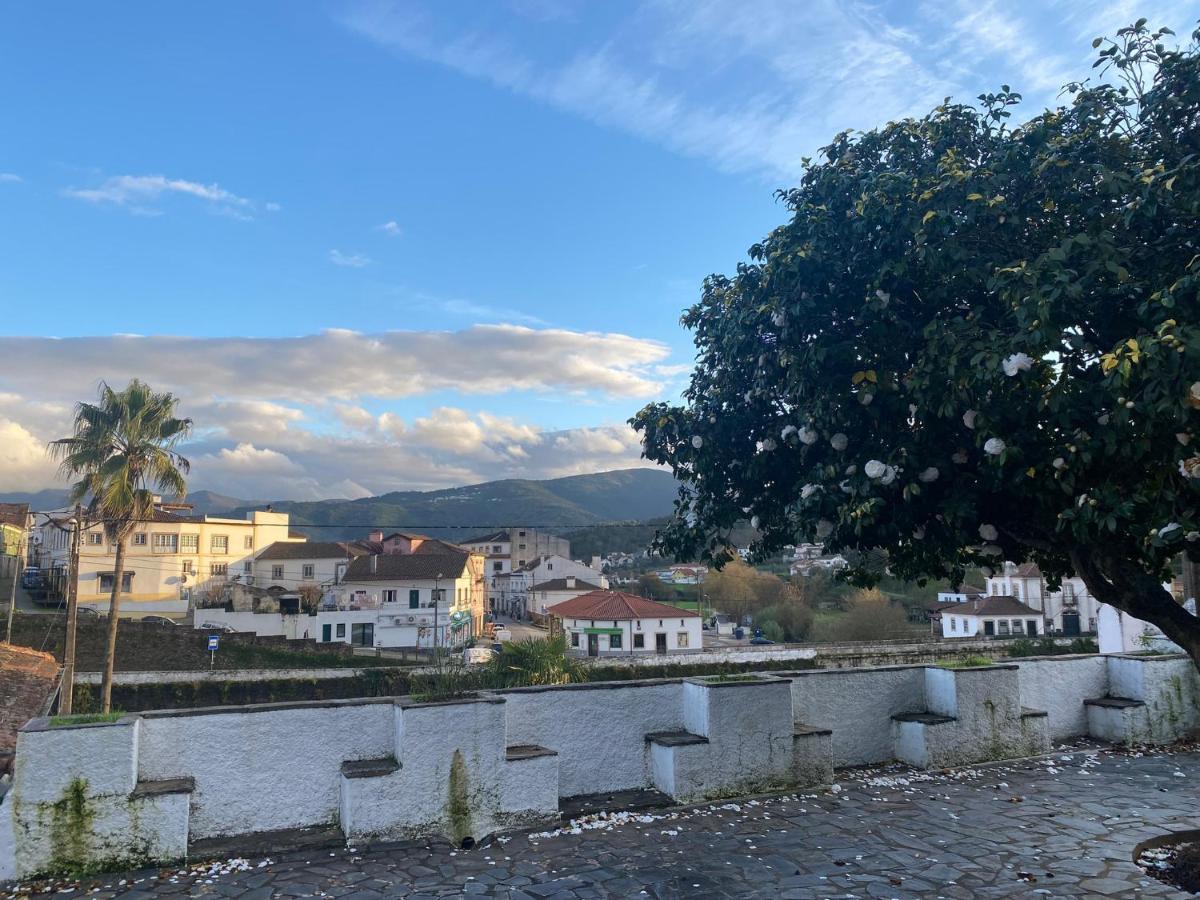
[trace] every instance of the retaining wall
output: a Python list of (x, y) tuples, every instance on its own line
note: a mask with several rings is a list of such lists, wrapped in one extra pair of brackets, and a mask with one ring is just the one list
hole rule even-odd
[(996, 666), (952, 670), (921, 665), (586, 684), (489, 692), (474, 700), (430, 704), (387, 698), (148, 712), (107, 724), (65, 727), (35, 719), (20, 732), (13, 788), (0, 804), (0, 876), (181, 858), (196, 840), (322, 826), (356, 840), (438, 833), (457, 840), (556, 819), (559, 797), (654, 788), (681, 802), (827, 781), (833, 768), (902, 759), (918, 766), (937, 767), (1045, 752), (1053, 739), (1087, 734), (1119, 740), (1171, 741), (1199, 727), (1197, 671), (1187, 657), (1081, 657), (1030, 658)]

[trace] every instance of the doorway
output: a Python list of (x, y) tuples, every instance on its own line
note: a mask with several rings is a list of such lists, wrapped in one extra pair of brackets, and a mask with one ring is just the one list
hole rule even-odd
[(994, 636), (995, 632), (995, 623), (991, 620), (985, 620), (983, 624), (984, 626), (984, 632), (985, 636)]
[(657, 633), (655, 636), (655, 652), (659, 654), (665, 654), (667, 651), (667, 635), (664, 633)]
[(590, 657), (598, 657), (598, 634), (587, 634), (587, 655)]
[(374, 646), (373, 635), (374, 623), (353, 623), (351, 630), (351, 643), (357, 646), (370, 647)]
[(1026, 627), (1028, 635), (1035, 636), (1039, 633), (1036, 620), (1027, 620)]
[(1069, 636), (1078, 636), (1081, 631), (1080, 615), (1076, 612), (1072, 613), (1064, 612), (1062, 615), (1062, 634)]

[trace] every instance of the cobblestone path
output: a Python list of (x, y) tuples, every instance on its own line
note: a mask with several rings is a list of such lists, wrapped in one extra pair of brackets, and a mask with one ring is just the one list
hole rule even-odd
[(1175, 751), (1115, 752), (1093, 748), (1064, 750), (1048, 758), (934, 774), (889, 767), (841, 774), (840, 784), (819, 792), (591, 819), (553, 834), (517, 835), (471, 851), (456, 851), (439, 842), (298, 852), (110, 876), (86, 882), (19, 886), (16, 896), (147, 898), (160, 895), (236, 897), (330, 897), (347, 898), (478, 896), (518, 898), (649, 897), (743, 897), (794, 898), (1172, 896), (1173, 890), (1143, 874), (1130, 860), (1135, 843), (1165, 831), (1200, 827), (1200, 754), (1194, 747)]

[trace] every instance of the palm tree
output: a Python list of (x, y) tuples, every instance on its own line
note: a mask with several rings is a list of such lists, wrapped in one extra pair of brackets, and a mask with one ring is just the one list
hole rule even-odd
[(191, 432), (191, 420), (175, 416), (176, 398), (169, 393), (157, 393), (136, 378), (123, 391), (116, 391), (101, 381), (97, 403), (80, 402), (75, 409), (73, 436), (49, 442), (49, 453), (60, 462), (60, 474), (67, 479), (78, 479), (71, 488), (71, 503), (86, 502), (87, 518), (102, 523), (109, 542), (116, 546), (108, 625), (106, 661), (102, 687), (103, 712), (110, 712), (120, 593), (123, 579), (126, 542), (135, 525), (153, 517), (155, 494), (152, 485), (163, 495), (182, 496), (187, 491), (184, 475), (190, 469), (189, 461), (175, 451), (175, 446)]

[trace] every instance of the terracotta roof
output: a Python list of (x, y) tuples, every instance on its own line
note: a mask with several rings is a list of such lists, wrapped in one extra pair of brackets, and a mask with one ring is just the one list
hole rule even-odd
[(413, 555), (424, 554), (468, 554), (472, 552), (461, 546), (439, 539), (425, 538), (413, 551)]
[(387, 542), (397, 537), (409, 540), (429, 540), (428, 536), (421, 534), (396, 531), (389, 534), (383, 538), (383, 542)]
[(559, 578), (533, 585), (530, 589), (534, 591), (561, 591), (568, 590), (595, 591), (603, 590), (599, 586), (590, 583), (578, 578), (574, 578), (574, 587), (568, 587), (568, 578)]
[(556, 616), (563, 618), (575, 618), (621, 620), (649, 618), (665, 618), (698, 617), (697, 613), (622, 592), (607, 590), (596, 590), (589, 593), (566, 600), (548, 607)]
[(23, 530), (28, 526), (29, 503), (0, 503), (0, 523), (15, 526)]
[(294, 542), (276, 541), (266, 548), (255, 558), (259, 560), (283, 560), (345, 558), (365, 555), (366, 550), (346, 542)]
[(1034, 563), (1027, 562), (1017, 566), (1013, 576), (1025, 578), (1041, 578), (1040, 568)]
[[(1040, 617), (1041, 612), (1030, 607), (1013, 597), (1007, 596), (990, 596), (961, 603), (953, 604), (959, 614), (971, 616), (1000, 616), (1007, 615), (1026, 616), (1030, 615)], [(942, 612), (949, 611), (943, 607)]]
[[(432, 580), (439, 575), (443, 578), (450, 579), (460, 576), (466, 567), (470, 555), (465, 551), (440, 553), (388, 554), (370, 556), (359, 556), (351, 562), (346, 571), (344, 582), (382, 581), (402, 579)], [(375, 560), (375, 572), (371, 568), (372, 560)]]
[(41, 714), (44, 706), (52, 691), (59, 671), (58, 663), (52, 655), (16, 645), (0, 644), (0, 773), (4, 772), (11, 754), (15, 751), (17, 732), (28, 720)]

